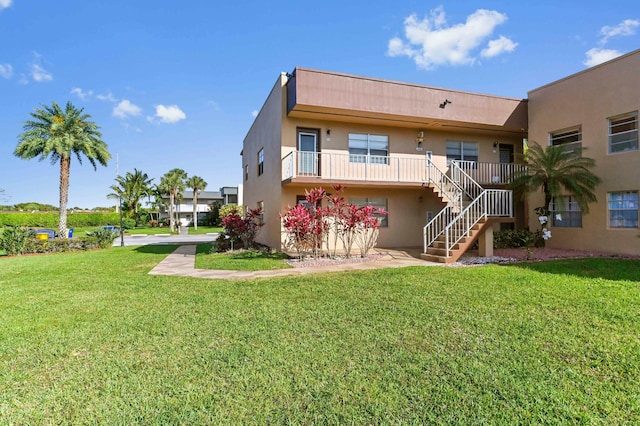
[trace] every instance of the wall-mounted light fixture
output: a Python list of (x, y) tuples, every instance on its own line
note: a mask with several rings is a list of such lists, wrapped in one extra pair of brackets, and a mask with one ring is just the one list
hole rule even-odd
[(424, 133), (424, 131), (420, 130), (418, 133), (416, 140), (417, 145), (416, 147), (416, 151), (423, 151)]
[(331, 141), (331, 128), (328, 128), (326, 131), (326, 139), (327, 141)]
[(493, 153), (496, 153), (497, 151), (497, 149), (499, 144), (496, 140), (493, 144)]
[(418, 202), (421, 203), (423, 202), (423, 197), (421, 194), (418, 198)]
[(443, 109), (445, 108), (447, 104), (451, 104), (453, 102), (448, 99), (445, 99), (440, 105), (439, 103), (439, 107)]

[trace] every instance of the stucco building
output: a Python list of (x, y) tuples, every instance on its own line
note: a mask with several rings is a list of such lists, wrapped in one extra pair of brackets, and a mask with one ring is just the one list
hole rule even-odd
[(538, 229), (537, 217), (528, 211), (541, 202), (537, 194), (524, 202), (505, 188), (511, 174), (523, 167), (518, 163), (525, 139), (544, 144), (579, 143), (598, 164), (596, 172), (605, 181), (598, 189), (598, 201), (589, 214), (579, 219), (569, 193), (551, 206), (563, 221), (553, 220), (550, 246), (638, 254), (638, 187), (640, 183), (640, 167), (637, 137), (637, 115), (640, 99), (640, 50), (529, 92), (529, 99), (515, 99), (304, 68), (280, 75), (244, 140), (242, 154), (244, 198), (246, 208), (262, 207), (265, 225), (257, 240), (272, 247), (280, 247), (283, 236), (279, 214), (302, 199), (306, 190), (321, 186), (330, 192), (332, 184), (343, 184), (348, 202), (382, 207), (390, 213), (380, 221), (379, 247), (423, 246), (425, 252), (447, 261), (455, 260), (478, 237), (482, 254), (490, 254), (493, 231), (509, 227)]

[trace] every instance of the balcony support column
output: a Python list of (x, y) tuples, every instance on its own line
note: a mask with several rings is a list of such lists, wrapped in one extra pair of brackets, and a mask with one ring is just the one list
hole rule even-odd
[(479, 236), (478, 241), (478, 249), (480, 257), (493, 257), (493, 226), (489, 225)]

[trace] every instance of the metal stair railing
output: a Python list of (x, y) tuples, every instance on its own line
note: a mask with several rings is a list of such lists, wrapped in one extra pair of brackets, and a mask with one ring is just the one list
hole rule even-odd
[(455, 206), (458, 212), (462, 210), (463, 194), (463, 189), (446, 173), (441, 170), (434, 164), (432, 160), (426, 157), (427, 177), (428, 182), (433, 183), (441, 194), (443, 194), (446, 199), (448, 205)]
[(498, 216), (511, 217), (513, 213), (512, 208), (512, 191), (507, 190), (485, 189), (482, 193), (465, 208), (460, 214), (453, 218), (449, 224), (444, 228), (446, 257), (450, 257), (451, 251), (455, 245), (459, 243), (463, 238), (471, 236), (471, 231), (476, 224), (482, 220), (490, 216)]
[[(453, 247), (465, 237), (470, 236), (473, 228), (479, 221), (489, 216), (500, 216), (513, 217), (512, 191), (507, 190), (485, 189), (481, 186), (453, 161), (450, 169), (453, 178), (448, 180), (460, 190), (460, 207), (463, 192), (473, 200), (462, 210), (454, 211), (453, 206), (449, 205), (440, 211), (423, 229), (424, 253), (439, 238), (444, 234), (445, 251), (446, 257), (450, 257)], [(436, 174), (441, 182), (448, 182), (437, 173), (447, 176), (435, 166), (428, 158), (426, 163), (436, 170)], [(432, 175), (430, 169), (429, 174), (430, 180)]]
[(481, 194), (484, 189), (480, 184), (475, 181), (472, 177), (461, 168), (458, 161), (455, 160), (450, 163), (450, 171), (452, 176), (452, 180), (458, 184), (471, 200), (478, 198), (477, 197)]

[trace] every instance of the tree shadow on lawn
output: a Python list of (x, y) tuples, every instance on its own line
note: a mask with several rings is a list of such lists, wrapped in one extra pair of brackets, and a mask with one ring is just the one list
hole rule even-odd
[(512, 266), (544, 273), (570, 275), (587, 278), (597, 278), (615, 281), (623, 281), (640, 282), (640, 260), (624, 259), (598, 258), (590, 258), (588, 259), (571, 259), (553, 260), (542, 262), (532, 262), (512, 264)]
[(147, 244), (149, 245), (144, 245), (136, 247), (134, 251), (142, 253), (159, 254), (170, 254), (180, 245), (172, 244)]

